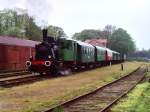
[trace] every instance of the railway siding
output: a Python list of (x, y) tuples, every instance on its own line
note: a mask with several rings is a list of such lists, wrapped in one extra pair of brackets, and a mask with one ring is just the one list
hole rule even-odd
[(16, 76), (25, 75), (31, 73), (27, 71), (19, 71), (17, 72), (12, 72), (4, 73), (0, 73), (0, 79), (3, 78), (11, 77)]
[(63, 108), (64, 112), (104, 112), (108, 110), (106, 109), (109, 109), (112, 104), (113, 104), (119, 99), (123, 96), (127, 94), (132, 88), (136, 86), (137, 83), (143, 79), (145, 75), (146, 69), (141, 68), (136, 71), (130, 74), (129, 75), (119, 79), (105, 86), (100, 88), (95, 91), (88, 94), (82, 96), (78, 98), (65, 103), (57, 107), (51, 109), (45, 112), (53, 112), (56, 108), (61, 107)]
[(118, 102), (117, 103), (117, 104), (112, 107), (111, 110), (113, 112), (132, 112), (130, 111), (137, 112), (149, 112), (150, 110), (150, 102), (149, 104), (150, 100), (150, 85), (149, 81), (150, 77), (150, 72), (148, 72), (146, 76), (145, 80), (144, 80), (133, 89), (127, 96), (128, 97), (123, 98)]

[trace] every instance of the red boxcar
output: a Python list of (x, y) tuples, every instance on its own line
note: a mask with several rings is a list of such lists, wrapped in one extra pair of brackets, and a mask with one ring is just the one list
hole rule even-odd
[(13, 37), (9, 37), (5, 36), (5, 37), (0, 36), (0, 72), (5, 71), (10, 71), (21, 70), (26, 69), (25, 62), (30, 58), (28, 57), (33, 56), (35, 55), (35, 51), (34, 49), (36, 44), (37, 44), (40, 42), (28, 40), (15, 38)]

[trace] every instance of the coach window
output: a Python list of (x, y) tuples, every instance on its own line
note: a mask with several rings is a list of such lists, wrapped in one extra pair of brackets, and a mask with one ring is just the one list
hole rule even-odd
[(83, 54), (85, 54), (85, 51), (83, 46)]
[(84, 48), (81, 49), (83, 54), (84, 54)]
[(90, 55), (92, 55), (91, 48), (89, 49)]
[(90, 55), (92, 55), (92, 51), (90, 47), (89, 52), (90, 50)]
[(85, 52), (87, 56), (88, 55), (88, 51), (87, 50), (89, 49), (85, 48)]
[(85, 54), (85, 48), (83, 46), (83, 54)]

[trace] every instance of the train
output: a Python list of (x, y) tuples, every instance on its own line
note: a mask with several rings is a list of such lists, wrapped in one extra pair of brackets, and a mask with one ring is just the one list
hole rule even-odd
[(65, 74), (66, 69), (67, 70), (70, 70), (86, 68), (96, 67), (98, 66), (110, 64), (122, 62), (124, 60), (123, 56), (119, 53), (108, 48), (104, 48), (99, 46), (95, 46), (90, 44), (75, 40), (67, 38), (56, 38), (48, 36), (48, 32), (47, 28), (42, 30), (43, 34), (43, 41), (35, 46), (35, 57), (31, 56), (29, 60), (27, 61), (26, 62), (27, 69), (31, 72), (34, 72), (42, 74), (49, 74), (55, 76), (57, 76), (61, 74)]

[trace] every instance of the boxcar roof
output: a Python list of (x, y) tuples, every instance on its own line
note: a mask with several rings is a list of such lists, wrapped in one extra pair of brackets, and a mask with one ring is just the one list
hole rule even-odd
[(31, 47), (35, 47), (36, 43), (37, 44), (41, 42), (29, 40), (24, 39), (20, 39), (15, 37), (1, 36), (0, 37), (0, 44), (9, 45), (23, 46)]

